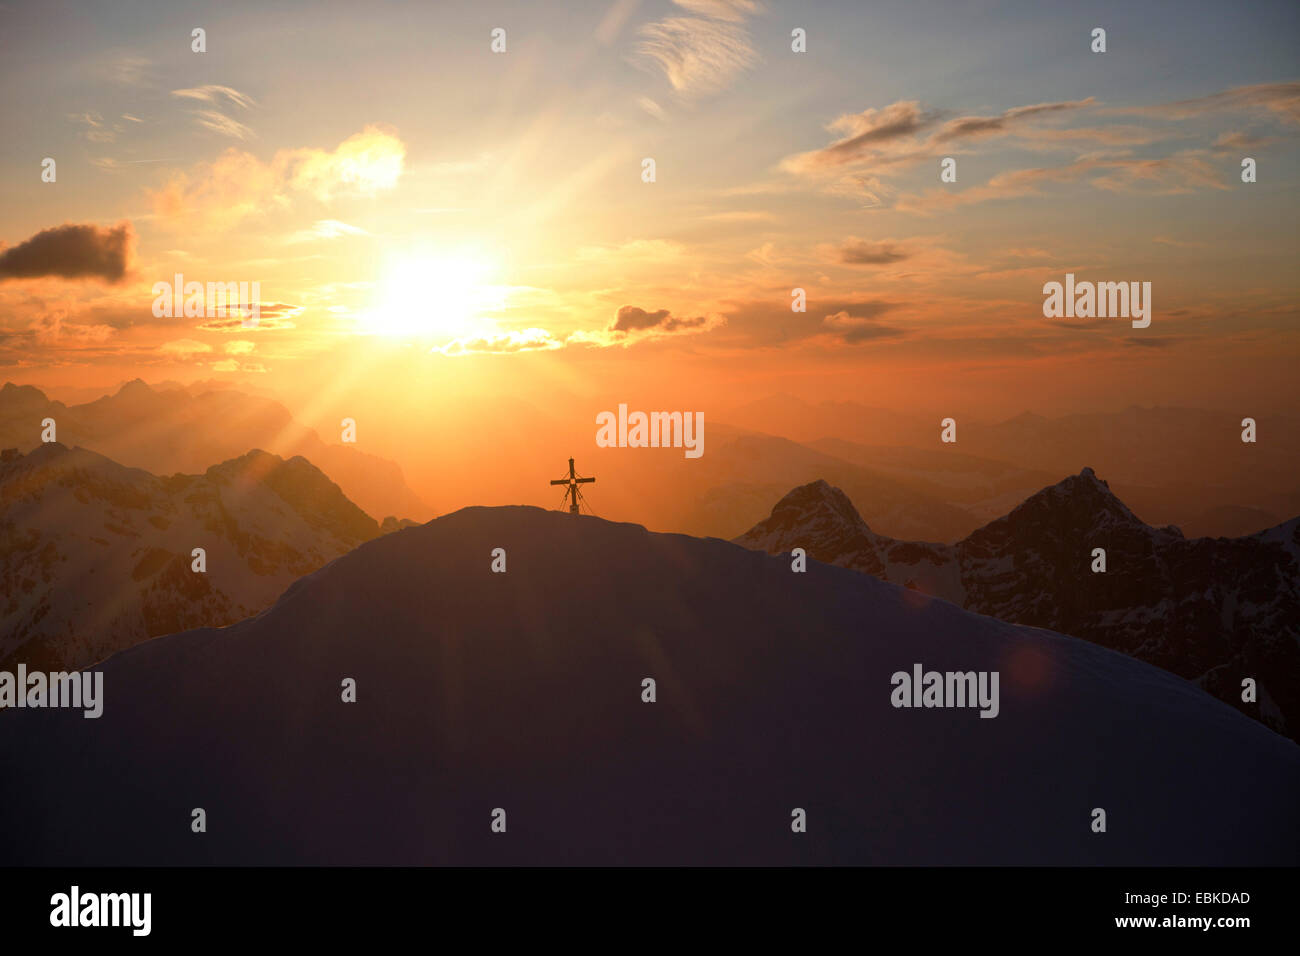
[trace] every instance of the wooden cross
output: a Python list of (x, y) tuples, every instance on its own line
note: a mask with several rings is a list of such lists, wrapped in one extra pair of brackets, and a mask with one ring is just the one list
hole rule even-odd
[(563, 485), (567, 487), (561, 504), (569, 502), (569, 513), (574, 514), (580, 514), (580, 501), (584, 501), (578, 486), (584, 483), (593, 483), (596, 479), (592, 477), (577, 477), (574, 468), (574, 460), (571, 456), (569, 460), (569, 475), (565, 478), (550, 481), (550, 485)]

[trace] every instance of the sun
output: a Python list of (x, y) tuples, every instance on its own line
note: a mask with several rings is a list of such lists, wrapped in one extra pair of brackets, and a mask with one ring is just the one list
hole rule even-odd
[(501, 309), (504, 304), (503, 288), (492, 283), (494, 266), (482, 257), (462, 255), (427, 255), (394, 260), (382, 278), (377, 306), (363, 316), (363, 332), (408, 340), (451, 340), (482, 332), (491, 325), (487, 315)]

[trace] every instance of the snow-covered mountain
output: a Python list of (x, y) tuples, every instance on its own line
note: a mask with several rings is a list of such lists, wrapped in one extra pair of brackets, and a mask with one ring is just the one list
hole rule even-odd
[[(202, 629), (146, 642), (102, 663), (103, 715), (32, 708), (0, 712), (0, 806), (22, 826), (0, 828), (0, 863), (123, 864), (1290, 864), (1300, 845), (1300, 747), (1164, 671), (1088, 642), (986, 618), (846, 569), (811, 562), (806, 573), (791, 574), (790, 562), (723, 541), (647, 532), (643, 527), (523, 507), (471, 508), (366, 543), (292, 586), (268, 612), (223, 629)], [(894, 674), (924, 669), (1000, 673), (997, 717), (960, 707), (895, 707)], [(191, 830), (195, 808), (205, 811), (206, 833)], [(497, 548), (505, 550), (506, 573), (491, 570)], [(355, 702), (343, 700), (346, 680), (355, 680)]]
[[(0, 573), (5, 598), (0, 610), (0, 669), (23, 662), (33, 669), (82, 668), (147, 638), (197, 626), (230, 624), (267, 607), (294, 581), (380, 533), (379, 526), (309, 462), (301, 458), (285, 460), (258, 450), (209, 468), (204, 474), (157, 477), (84, 450), (51, 442), (24, 456), (10, 452), (0, 464)], [(206, 572), (192, 571), (195, 547), (205, 551)]]
[(302, 456), (324, 471), (349, 497), (378, 521), (387, 516), (426, 520), (434, 513), (409, 487), (397, 464), (351, 446), (325, 443), (316, 432), (296, 422), (284, 405), (234, 389), (203, 385), (152, 387), (138, 379), (125, 383), (116, 393), (72, 407), (50, 399), (36, 387), (7, 384), (0, 388), (0, 446), (28, 451), (42, 444), (42, 419), (54, 418), (60, 443), (85, 447), (127, 465), (159, 474), (200, 473), (215, 462), (238, 457), (252, 447), (287, 457)]
[[(795, 489), (775, 505), (770, 516), (734, 541), (775, 555), (801, 546), (815, 560), (857, 570), (1008, 622), (1048, 628), (1124, 652), (1196, 682), (1208, 692), (1283, 733), (1294, 736), (1300, 728), (1300, 553), (1297, 543), (1297, 520), (1245, 538), (1186, 539), (1176, 527), (1153, 528), (1141, 522), (1089, 468), (1035, 494), (1012, 511), (952, 545), (900, 541), (873, 533), (845, 494), (821, 480)], [(1242, 679), (1257, 681), (1258, 701), (1242, 702)], [(1105, 573), (1093, 572), (1096, 548), (1105, 549)]]

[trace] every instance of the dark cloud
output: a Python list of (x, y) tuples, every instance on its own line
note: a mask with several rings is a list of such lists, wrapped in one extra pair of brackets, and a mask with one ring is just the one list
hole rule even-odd
[(26, 241), (0, 251), (0, 280), (49, 276), (68, 278), (96, 278), (112, 283), (119, 283), (125, 278), (131, 258), (134, 235), (130, 222), (123, 222), (105, 230), (93, 224), (67, 224), (42, 231)]
[(882, 315), (900, 307), (900, 303), (879, 299), (836, 299), (824, 301), (811, 294), (808, 300), (809, 312), (792, 313), (788, 298), (780, 298), (735, 302), (729, 307), (726, 325), (713, 334), (717, 344), (736, 347), (765, 347), (800, 341), (833, 334), (845, 341), (863, 341), (869, 338), (904, 334), (902, 330), (879, 326), (868, 329), (866, 324)]
[(1133, 347), (1152, 348), (1166, 348), (1174, 346), (1180, 343), (1181, 338), (1167, 336), (1162, 338), (1140, 337), (1132, 337), (1125, 339), (1126, 344)]
[(877, 339), (897, 337), (905, 335), (905, 330), (880, 324), (875, 321), (874, 315), (887, 310), (892, 304), (876, 303), (877, 310), (863, 310), (872, 314), (857, 315), (844, 311), (826, 315), (823, 320), (823, 325), (847, 344), (856, 344)]
[(687, 328), (697, 328), (704, 325), (706, 321), (705, 317), (681, 318), (672, 316), (668, 310), (662, 309), (652, 312), (634, 306), (621, 306), (608, 331), (623, 333), (652, 329), (669, 332)]
[(1098, 318), (1089, 320), (1085, 319), (1055, 320), (1050, 321), (1046, 324), (1073, 331), (1077, 330), (1096, 329), (1114, 326), (1116, 320), (1111, 318)]
[(245, 318), (240, 310), (248, 307), (251, 311), (251, 304), (233, 304), (228, 307), (227, 315), (212, 317), (194, 328), (203, 331), (229, 333), (278, 330), (295, 328), (295, 323), (291, 320), (304, 311), (304, 306), (274, 302), (264, 302), (260, 304), (258, 322), (256, 326), (244, 326)]
[(887, 240), (876, 242), (849, 237), (840, 247), (840, 261), (847, 264), (864, 265), (880, 265), (893, 263), (908, 258), (912, 253)]
[[(916, 101), (899, 101), (884, 107), (840, 116), (827, 127), (830, 131), (847, 135), (822, 148), (790, 157), (782, 162), (782, 167), (794, 173), (818, 174), (847, 165), (870, 164), (874, 170), (886, 165), (906, 164), (932, 158), (934, 148), (949, 141), (1009, 135), (1027, 121), (1041, 116), (1092, 107), (1096, 100), (1090, 99), (1034, 104), (1012, 108), (994, 116), (970, 116), (950, 118), (951, 114), (942, 110), (925, 109)], [(942, 126), (931, 134), (930, 129), (942, 122)]]
[(883, 145), (901, 139), (914, 139), (919, 133), (939, 120), (945, 114), (936, 110), (922, 110), (916, 101), (901, 101), (880, 109), (868, 109), (858, 114), (843, 116), (831, 124), (831, 129), (849, 133), (849, 135), (819, 150), (803, 155), (803, 164), (812, 167), (836, 166), (872, 155)]

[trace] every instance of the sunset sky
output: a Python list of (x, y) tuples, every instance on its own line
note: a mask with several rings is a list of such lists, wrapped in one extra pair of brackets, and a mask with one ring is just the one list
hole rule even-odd
[[(773, 0), (608, 0), (572, 3), (28, 3), (0, 2), (0, 79), (6, 92), (0, 175), (0, 378), (49, 389), (218, 378), (277, 394), (307, 420), (385, 401), (443, 407), (489, 393), (541, 404), (560, 394), (611, 409), (624, 400), (696, 409), (778, 394), (997, 416), (1156, 404), (1253, 403), (1252, 409), (1295, 405), (1300, 11), (1295, 3), (1036, 4), (784, 3)], [(153, 317), (151, 286), (178, 273), (193, 281), (259, 281), (264, 315), (255, 331), (224, 320)], [(1044, 319), (1042, 286), (1070, 272), (1082, 280), (1152, 282), (1154, 321)], [(96, 227), (90, 276), (52, 255), (44, 275), (20, 252), (40, 232), (69, 224)], [(940, 183), (941, 158), (957, 159), (957, 182)], [(1107, 29), (1107, 53), (1090, 52), (1092, 28)], [(807, 289), (808, 312), (791, 313), (792, 288)], [(1258, 161), (1258, 183), (1240, 182), (1245, 156)], [(807, 30), (807, 53), (791, 52), (793, 28)], [(57, 160), (57, 182), (41, 182), (43, 158)], [(191, 52), (192, 28), (206, 30), (206, 53)], [(495, 27), (506, 30), (507, 53), (489, 49)], [(656, 160), (656, 182), (642, 183), (643, 158)]]

